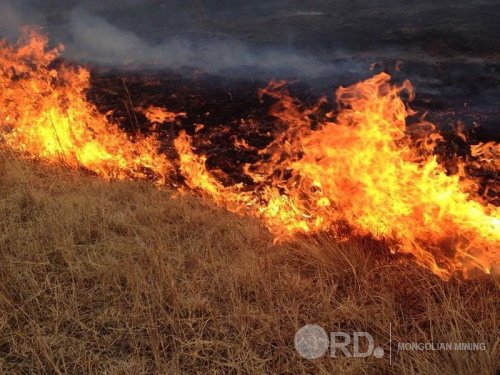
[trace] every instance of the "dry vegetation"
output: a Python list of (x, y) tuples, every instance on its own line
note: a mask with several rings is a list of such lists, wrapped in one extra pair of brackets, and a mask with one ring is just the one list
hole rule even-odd
[[(273, 245), (271, 237), (259, 224), (204, 205), (193, 197), (172, 198), (169, 192), (157, 190), (148, 183), (123, 182), (107, 183), (88, 175), (16, 160), (9, 155), (0, 153), (0, 373), (101, 373), (118, 374), (165, 373), (235, 373), (458, 374), (492, 374), (497, 370), (500, 341), (498, 337), (498, 282), (490, 278), (444, 282), (414, 264), (388, 254), (382, 245), (364, 239), (340, 245), (327, 237), (303, 239), (289, 244)], [(391, 365), (387, 354), (383, 359), (324, 358), (312, 361), (303, 359), (296, 353), (293, 343), (295, 331), (305, 323), (316, 323), (328, 330), (369, 331), (379, 345), (389, 348), (389, 322), (394, 342), (486, 342), (487, 351), (411, 351), (394, 353)]]

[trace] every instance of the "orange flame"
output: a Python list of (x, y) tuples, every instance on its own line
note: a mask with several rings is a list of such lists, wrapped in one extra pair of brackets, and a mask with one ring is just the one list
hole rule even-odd
[(3, 130), (4, 142), (16, 151), (51, 162), (63, 162), (72, 168), (83, 167), (107, 179), (116, 178), (148, 178), (153, 175), (161, 182), (165, 181), (172, 164), (162, 155), (157, 152), (158, 142), (154, 137), (139, 137), (134, 142), (115, 124), (111, 122), (86, 100), (86, 92), (89, 87), (89, 71), (60, 64), (56, 70), (50, 67), (61, 51), (61, 46), (47, 52), (47, 39), (32, 30), (25, 30), (17, 46), (10, 46), (3, 40), (0, 45), (0, 126)]
[(149, 106), (149, 107), (145, 109), (141, 109), (142, 112), (151, 123), (156, 123), (160, 124), (168, 122), (169, 123), (175, 122), (182, 117), (186, 117), (186, 113), (183, 112), (179, 113), (171, 112), (165, 109), (165, 108), (153, 106)]
[[(383, 73), (365, 81), (337, 91), (337, 100), (341, 111), (334, 122), (323, 121), (313, 130), (311, 117), (319, 108), (304, 109), (284, 91), (282, 83), (273, 82), (260, 93), (270, 95), (278, 99), (271, 111), (281, 125), (285, 124), (288, 128), (260, 153), (268, 156), (264, 162), (246, 167), (247, 174), (252, 177), (258, 187), (250, 192), (242, 191), (241, 186), (224, 187), (214, 179), (204, 167), (205, 158), (190, 156), (189, 139), (183, 134), (175, 143), (181, 158), (181, 170), (191, 188), (199, 189), (220, 204), (236, 212), (244, 212), (261, 218), (278, 238), (292, 236), (298, 233), (313, 233), (335, 230), (345, 223), (352, 229), (351, 235), (368, 235), (388, 241), (395, 251), (412, 253), (419, 263), (445, 279), (455, 270), (468, 271), (478, 267), (488, 273), (499, 263), (500, 222), (498, 207), (482, 202), (467, 191), (477, 191), (476, 181), (466, 176), (462, 165), (460, 174), (449, 176), (430, 152), (441, 138), (436, 133), (425, 131), (434, 126), (422, 121), (413, 132), (426, 134), (413, 142), (407, 129), (406, 118), (414, 113), (406, 108), (400, 96), (402, 89), (414, 95), (410, 82), (405, 82), (401, 88), (389, 85), (389, 75)], [(498, 154), (498, 145), (491, 144), (474, 146), (472, 154), (485, 154), (483, 159), (491, 164), (495, 149)]]
[[(260, 218), (278, 239), (288, 238), (301, 233), (310, 234), (326, 231), (336, 232), (340, 240), (351, 235), (367, 235), (387, 241), (392, 250), (413, 254), (417, 262), (447, 280), (455, 270), (466, 272), (476, 268), (488, 273), (499, 264), (500, 230), (499, 208), (477, 194), (479, 184), (465, 172), (468, 166), (481, 166), (496, 172), (499, 167), (499, 144), (489, 143), (472, 146), (472, 161), (459, 163), (457, 175), (449, 175), (433, 154), (434, 148), (441, 139), (431, 124), (422, 120), (410, 126), (406, 118), (415, 115), (400, 98), (403, 91), (413, 97), (413, 89), (408, 81), (401, 86), (391, 86), (389, 75), (383, 73), (365, 81), (336, 91), (339, 113), (322, 116), (320, 112), (322, 101), (314, 108), (306, 108), (288, 94), (284, 82), (273, 82), (259, 93), (277, 99), (271, 110), (279, 128), (275, 140), (259, 152), (262, 161), (244, 167), (244, 171), (254, 182), (250, 187), (242, 184), (226, 186), (206, 168), (206, 156), (195, 154), (191, 137), (182, 130), (174, 143), (179, 159), (171, 162), (158, 151), (158, 139), (139, 135), (132, 140), (88, 102), (85, 95), (89, 85), (88, 70), (60, 64), (53, 68), (61, 47), (47, 51), (45, 38), (33, 32), (25, 32), (24, 39), (16, 46), (0, 43), (0, 127), (4, 143), (20, 154), (52, 162), (62, 162), (74, 168), (83, 167), (105, 178), (156, 178), (159, 183), (167, 183), (169, 174), (177, 168), (188, 187), (231, 211)], [(152, 123), (174, 121), (185, 114), (175, 114), (158, 107), (150, 107), (143, 111)], [(237, 148), (252, 149), (245, 141), (236, 141)]]

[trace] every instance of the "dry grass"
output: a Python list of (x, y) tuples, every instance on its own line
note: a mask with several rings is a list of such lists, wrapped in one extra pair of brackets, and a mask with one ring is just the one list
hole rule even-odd
[[(273, 245), (271, 237), (258, 223), (207, 207), (192, 197), (172, 199), (169, 192), (155, 190), (150, 184), (127, 182), (106, 183), (90, 176), (17, 160), (0, 153), (0, 373), (99, 373), (118, 374), (165, 373), (232, 373), (461, 374), (491, 374), (498, 370), (499, 341), (498, 336), (498, 282), (488, 278), (470, 281), (455, 279), (446, 283), (412, 263), (391, 256), (378, 244), (365, 240), (339, 245), (327, 237), (299, 240), (291, 244)], [(383, 359), (325, 358), (314, 361), (303, 359), (296, 353), (293, 342), (296, 329), (307, 323), (317, 323), (329, 331), (369, 331), (379, 345), (389, 349), (389, 323), (392, 327), (393, 349), (397, 342), (486, 342), (486, 351), (410, 351), (394, 353), (391, 365), (387, 354)]]

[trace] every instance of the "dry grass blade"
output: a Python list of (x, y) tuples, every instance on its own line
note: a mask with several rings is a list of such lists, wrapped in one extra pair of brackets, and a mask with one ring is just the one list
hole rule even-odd
[[(491, 374), (498, 370), (498, 284), (492, 279), (446, 282), (412, 263), (386, 255), (380, 245), (364, 239), (338, 244), (326, 236), (277, 245), (259, 223), (207, 207), (194, 197), (172, 199), (169, 193), (142, 182), (105, 182), (83, 174), (16, 161), (11, 155), (2, 154), (0, 165), (0, 373), (87, 373), (130, 374), (163, 373), (223, 373), (246, 374), (290, 373), (397, 374)], [(295, 331), (306, 323), (317, 323), (329, 331), (369, 331), (381, 347), (389, 348), (389, 323), (392, 327), (392, 346), (397, 342), (486, 342), (486, 351), (409, 351), (393, 353), (392, 365), (387, 358), (324, 358), (312, 361), (301, 358), (293, 347)]]

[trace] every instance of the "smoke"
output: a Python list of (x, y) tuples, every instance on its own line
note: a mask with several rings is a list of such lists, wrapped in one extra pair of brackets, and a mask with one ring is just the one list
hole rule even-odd
[(186, 67), (203, 70), (208, 73), (231, 75), (239, 75), (255, 73), (293, 75), (303, 77), (319, 77), (325, 75), (344, 75), (366, 70), (366, 66), (346, 60), (325, 63), (308, 53), (300, 53), (282, 45), (264, 46), (253, 46), (222, 33), (188, 33), (185, 27), (197, 20), (193, 14), (178, 11), (167, 20), (174, 24), (177, 30), (168, 30), (169, 24), (162, 25), (166, 35), (162, 38), (146, 38), (133, 31), (117, 26), (101, 15), (116, 9), (124, 11), (128, 8), (134, 9), (146, 2), (138, 0), (123, 1), (118, 8), (116, 2), (87, 1), (84, 7), (70, 7), (71, 1), (62, 5), (45, 8), (39, 6), (36, 11), (27, 12), (29, 0), (20, 1), (21, 6), (14, 6), (10, 1), (0, 0), (0, 9), (9, 22), (3, 22), (0, 30), (1, 36), (13, 37), (22, 25), (32, 24), (41, 25), (50, 35), (53, 42), (62, 42), (65, 46), (64, 57), (79, 62), (91, 63), (116, 68), (142, 69), (147, 68), (168, 68), (177, 69)]
[[(402, 5), (397, 0), (338, 0), (330, 2), (315, 0), (274, 0), (250, 2), (241, 0), (82, 0), (0, 0), (1, 21), (0, 35), (13, 38), (21, 25), (39, 25), (49, 34), (51, 41), (65, 44), (64, 58), (115, 68), (157, 69), (168, 68), (177, 69), (187, 67), (225, 76), (259, 76), (265, 79), (272, 75), (313, 79), (324, 82), (326, 77), (331, 85), (362, 79), (369, 73), (368, 67), (377, 61), (390, 66), (400, 59), (412, 66), (411, 79), (418, 84), (420, 92), (436, 93), (441, 90), (445, 76), (442, 71), (444, 65), (453, 70), (451, 80), (454, 86), (467, 82), (466, 74), (470, 66), (478, 66), (481, 74), (491, 81), (497, 79), (497, 73), (500, 24), (495, 16), (496, 0), (480, 0), (473, 2), (462, 0), (436, 2), (428, 0)], [(460, 67), (468, 63), (466, 71)]]
[(20, 28), (22, 27), (25, 19), (13, 5), (8, 2), (0, 1), (0, 14), (2, 15), (2, 19), (0, 23), (0, 36), (5, 37), (11, 39), (16, 37)]
[(167, 67), (172, 68), (190, 67), (204, 70), (210, 73), (218, 73), (250, 67), (256, 69), (287, 72), (309, 76), (319, 76), (339, 68), (345, 71), (354, 67), (346, 64), (342, 66), (323, 63), (313, 57), (302, 54), (283, 51), (278, 48), (252, 48), (239, 41), (226, 37), (211, 38), (179, 36), (171, 36), (156, 45), (142, 38), (130, 31), (124, 30), (112, 25), (104, 19), (80, 9), (72, 11), (70, 22), (70, 31), (72, 40), (68, 47), (68, 53), (70, 57), (80, 60), (115, 66)]

